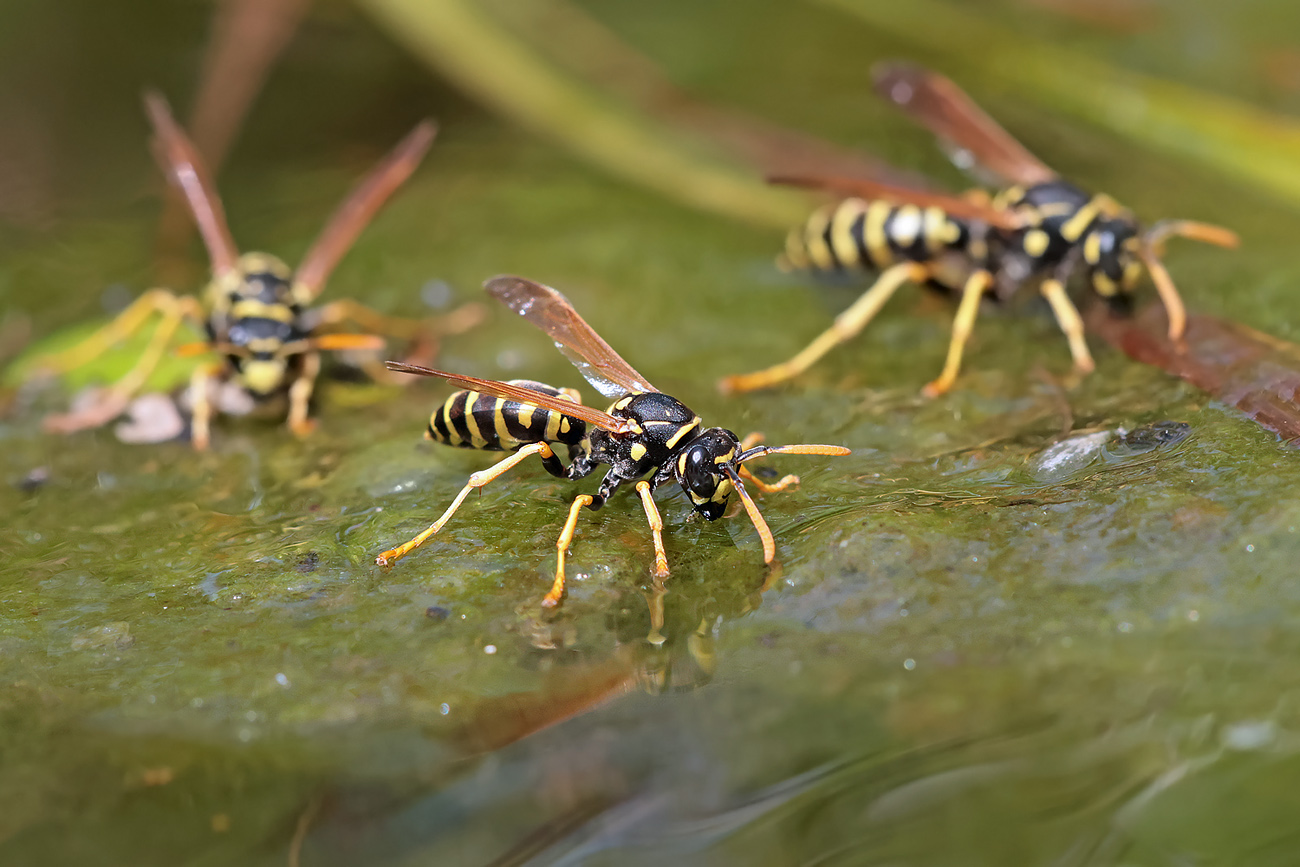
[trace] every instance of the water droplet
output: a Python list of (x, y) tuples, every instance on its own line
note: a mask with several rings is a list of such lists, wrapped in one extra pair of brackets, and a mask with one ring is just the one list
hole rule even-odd
[(497, 651), (497, 646), (490, 644), (484, 647), (484, 652), (489, 655), (494, 655)]
[(443, 715), (448, 715), (450, 711), (450, 706), (446, 703), (442, 703), (440, 706), (440, 713)]
[(904, 660), (903, 665), (904, 669), (910, 671), (914, 670), (916, 664), (914, 659), (909, 658)]
[(287, 676), (282, 672), (275, 674), (275, 681), (282, 687), (286, 688), (290, 686), (290, 682)]

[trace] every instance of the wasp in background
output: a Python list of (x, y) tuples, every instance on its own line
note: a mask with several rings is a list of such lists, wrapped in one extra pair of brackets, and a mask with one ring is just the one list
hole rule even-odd
[(946, 360), (940, 376), (924, 388), (928, 397), (945, 393), (956, 379), (982, 297), (987, 293), (1002, 302), (1026, 284), (1038, 287), (1067, 338), (1075, 367), (1082, 374), (1094, 369), (1079, 314), (1066, 289), (1075, 274), (1116, 308), (1125, 309), (1144, 272), (1150, 275), (1168, 314), (1170, 340), (1180, 340), (1187, 318), (1178, 292), (1160, 257), (1169, 237), (1181, 236), (1226, 247), (1236, 247), (1238, 237), (1227, 229), (1186, 220), (1162, 221), (1143, 231), (1132, 214), (1105, 194), (1090, 194), (1064, 180), (1025, 149), (947, 78), (913, 65), (886, 64), (875, 69), (876, 91), (956, 149), (959, 163), (981, 165), (1010, 186), (991, 196), (981, 189), (956, 197), (869, 179), (820, 176), (773, 176), (771, 181), (821, 189), (849, 198), (822, 208), (788, 237), (782, 265), (814, 271), (839, 272), (861, 269), (881, 272), (876, 282), (825, 331), (795, 357), (764, 370), (723, 379), (723, 391), (749, 391), (788, 380), (805, 371), (831, 349), (857, 335), (904, 282), (923, 284), (960, 297)]
[[(102, 425), (123, 413), (156, 367), (178, 329), (186, 319), (204, 332), (205, 341), (180, 347), (181, 354), (217, 353), (222, 361), (200, 367), (192, 376), (189, 393), (193, 447), (202, 450), (208, 446), (216, 391), (231, 382), (259, 404), (273, 398), (287, 398), (288, 427), (299, 436), (314, 428), (308, 408), (324, 350), (382, 350), (385, 335), (413, 340), (462, 331), (481, 318), (479, 305), (467, 305), (439, 322), (389, 317), (348, 299), (311, 309), (331, 272), (390, 195), (412, 174), (435, 137), (436, 127), (429, 121), (419, 124), (350, 192), (295, 271), (274, 256), (262, 253), (240, 254), (229, 231), (222, 204), (197, 149), (175, 120), (164, 98), (154, 92), (145, 96), (145, 108), (154, 132), (152, 147), (169, 181), (181, 189), (210, 256), (212, 276), (201, 301), (160, 288), (148, 291), (103, 328), (73, 348), (45, 359), (42, 366), (60, 373), (86, 364), (157, 316), (157, 324), (144, 352), (128, 373), (104, 391), (93, 407), (47, 418), (46, 428), (61, 433)], [(350, 321), (374, 333), (338, 333), (334, 329)], [(371, 361), (368, 371), (388, 376), (378, 360)]]
[[(482, 487), (534, 454), (553, 477), (582, 480), (603, 465), (609, 466), (596, 493), (576, 496), (557, 542), (557, 565), (554, 583), (542, 602), (547, 607), (558, 605), (564, 593), (566, 557), (582, 507), (597, 510), (623, 485), (633, 481), (652, 534), (657, 581), (669, 576), (662, 535), (663, 523), (653, 493), (662, 484), (676, 481), (698, 513), (711, 521), (721, 517), (734, 490), (762, 540), (765, 564), (775, 559), (775, 541), (742, 478), (764, 492), (778, 491), (798, 482), (797, 476), (787, 476), (772, 485), (757, 479), (743, 464), (770, 454), (848, 455), (849, 449), (832, 445), (757, 446), (753, 435), (744, 441), (723, 427), (704, 429), (700, 418), (680, 401), (659, 391), (617, 354), (576, 312), (568, 300), (554, 289), (519, 277), (501, 276), (486, 282), (485, 291), (549, 335), (595, 389), (614, 402), (607, 413), (581, 404), (578, 392), (525, 380), (496, 382), (390, 361), (391, 370), (441, 378), (463, 389), (450, 396), (432, 415), (425, 437), (457, 447), (514, 452), (509, 457), (473, 475), (439, 519), (412, 540), (379, 555), (376, 562), (386, 567), (415, 549), (444, 527), (472, 490)], [(552, 446), (565, 445), (570, 463), (566, 468)]]

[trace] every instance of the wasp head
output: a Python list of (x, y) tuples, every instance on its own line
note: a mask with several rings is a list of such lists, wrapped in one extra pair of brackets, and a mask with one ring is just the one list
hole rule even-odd
[(695, 510), (710, 521), (716, 520), (722, 516), (734, 486), (733, 481), (736, 477), (736, 465), (740, 444), (735, 434), (723, 428), (712, 428), (704, 431), (688, 443), (678, 455), (674, 467), (676, 479), (690, 499)]
[(1084, 241), (1084, 257), (1087, 264), (1089, 281), (1096, 292), (1114, 306), (1124, 306), (1128, 303), (1142, 276), (1144, 268), (1141, 258), (1142, 240), (1133, 220), (1123, 217), (1099, 219), (1089, 231)]

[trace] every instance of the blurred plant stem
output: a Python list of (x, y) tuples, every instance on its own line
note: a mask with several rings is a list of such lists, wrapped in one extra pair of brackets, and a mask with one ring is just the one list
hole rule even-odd
[(1054, 44), (1028, 40), (961, 3), (927, 0), (887, 3), (874, 0), (810, 0), (819, 5), (840, 10), (911, 45), (960, 63), (1010, 94), (1020, 94), (1112, 130), (1152, 148), (1218, 169), (1292, 205), (1300, 206), (1300, 121), (1266, 112), (1235, 100), (1115, 67)]
[(651, 119), (635, 107), (554, 66), (523, 39), (487, 15), (471, 0), (358, 0), (360, 4), (418, 57), (493, 110), (620, 176), (692, 206), (755, 225), (784, 228), (805, 216), (809, 201), (803, 193), (767, 186), (761, 179), (762, 167), (746, 168), (709, 137)]

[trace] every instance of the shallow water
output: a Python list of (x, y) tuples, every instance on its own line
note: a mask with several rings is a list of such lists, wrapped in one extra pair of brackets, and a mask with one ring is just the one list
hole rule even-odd
[[(295, 258), (354, 176), (420, 115), (437, 114), (444, 129), (426, 164), (343, 262), (326, 293), (393, 311), (418, 311), (421, 288), (440, 280), (467, 301), (487, 275), (515, 271), (556, 285), (629, 362), (712, 422), (779, 441), (849, 444), (851, 458), (778, 457), (767, 463), (803, 478), (798, 489), (759, 499), (778, 541), (779, 569), (769, 572), (743, 513), (706, 526), (676, 496), (660, 495), (672, 574), (664, 596), (649, 587), (650, 538), (636, 499), (624, 494), (579, 522), (569, 597), (556, 615), (541, 612), (567, 503), (579, 489), (527, 464), (470, 499), (441, 535), (386, 572), (372, 558), (425, 527), (487, 458), (422, 442), (419, 433), (446, 388), (322, 384), (317, 435), (300, 444), (274, 424), (223, 418), (207, 455), (180, 445), (126, 446), (106, 430), (57, 439), (40, 433), (40, 416), (67, 403), (63, 388), (28, 389), (0, 425), (5, 486), (0, 489), (0, 847), (5, 863), (284, 864), (299, 840), (301, 864), (955, 864), (1294, 864), (1297, 852), (1300, 615), (1295, 452), (1227, 407), (1094, 341), (1099, 370), (1080, 385), (1064, 384), (1069, 353), (1050, 319), (1031, 306), (982, 318), (958, 389), (936, 402), (917, 396), (942, 363), (949, 309), (917, 292), (903, 292), (876, 324), (787, 389), (728, 399), (713, 390), (718, 376), (767, 364), (796, 350), (855, 295), (776, 272), (777, 234), (694, 212), (601, 173), (486, 116), (404, 57), (356, 10), (321, 8), (279, 66), (220, 182), (236, 237)], [(97, 318), (149, 285), (157, 202), (136, 95), (143, 81), (159, 83), (182, 104), (198, 64), (206, 7), (129, 7), (109, 21), (80, 2), (29, 13), (0, 81), (41, 69), (47, 99), (23, 103), (53, 147), (47, 188), (3, 225), (0, 298), (42, 338)], [(594, 8), (692, 90), (955, 180), (937, 150), (865, 96), (869, 59), (916, 52), (821, 8), (732, 2), (698, 14), (685, 2), (635, 13)], [(1174, 246), (1167, 260), (1190, 305), (1294, 340), (1300, 329), (1292, 245), (1300, 215), (1261, 194), (1002, 93), (989, 105), (1051, 162), (1150, 215), (1215, 219), (1242, 232), (1241, 252)], [(1244, 26), (1181, 49), (1161, 37), (1210, 27), (1190, 3), (1136, 36), (1087, 31), (1079, 49), (1204, 87), (1189, 52), (1240, 73), (1228, 92), (1283, 109), (1295, 99), (1238, 62), (1251, 44), (1296, 50)], [(488, 327), (447, 341), (439, 366), (480, 376), (537, 378), (594, 393), (538, 332), (496, 310)], [(1040, 6), (1015, 4), (1034, 39), (1066, 40), (1072, 31)], [(1115, 432), (1185, 422), (1188, 436), (1146, 448)], [(765, 57), (787, 48), (802, 76), (774, 74)]]

